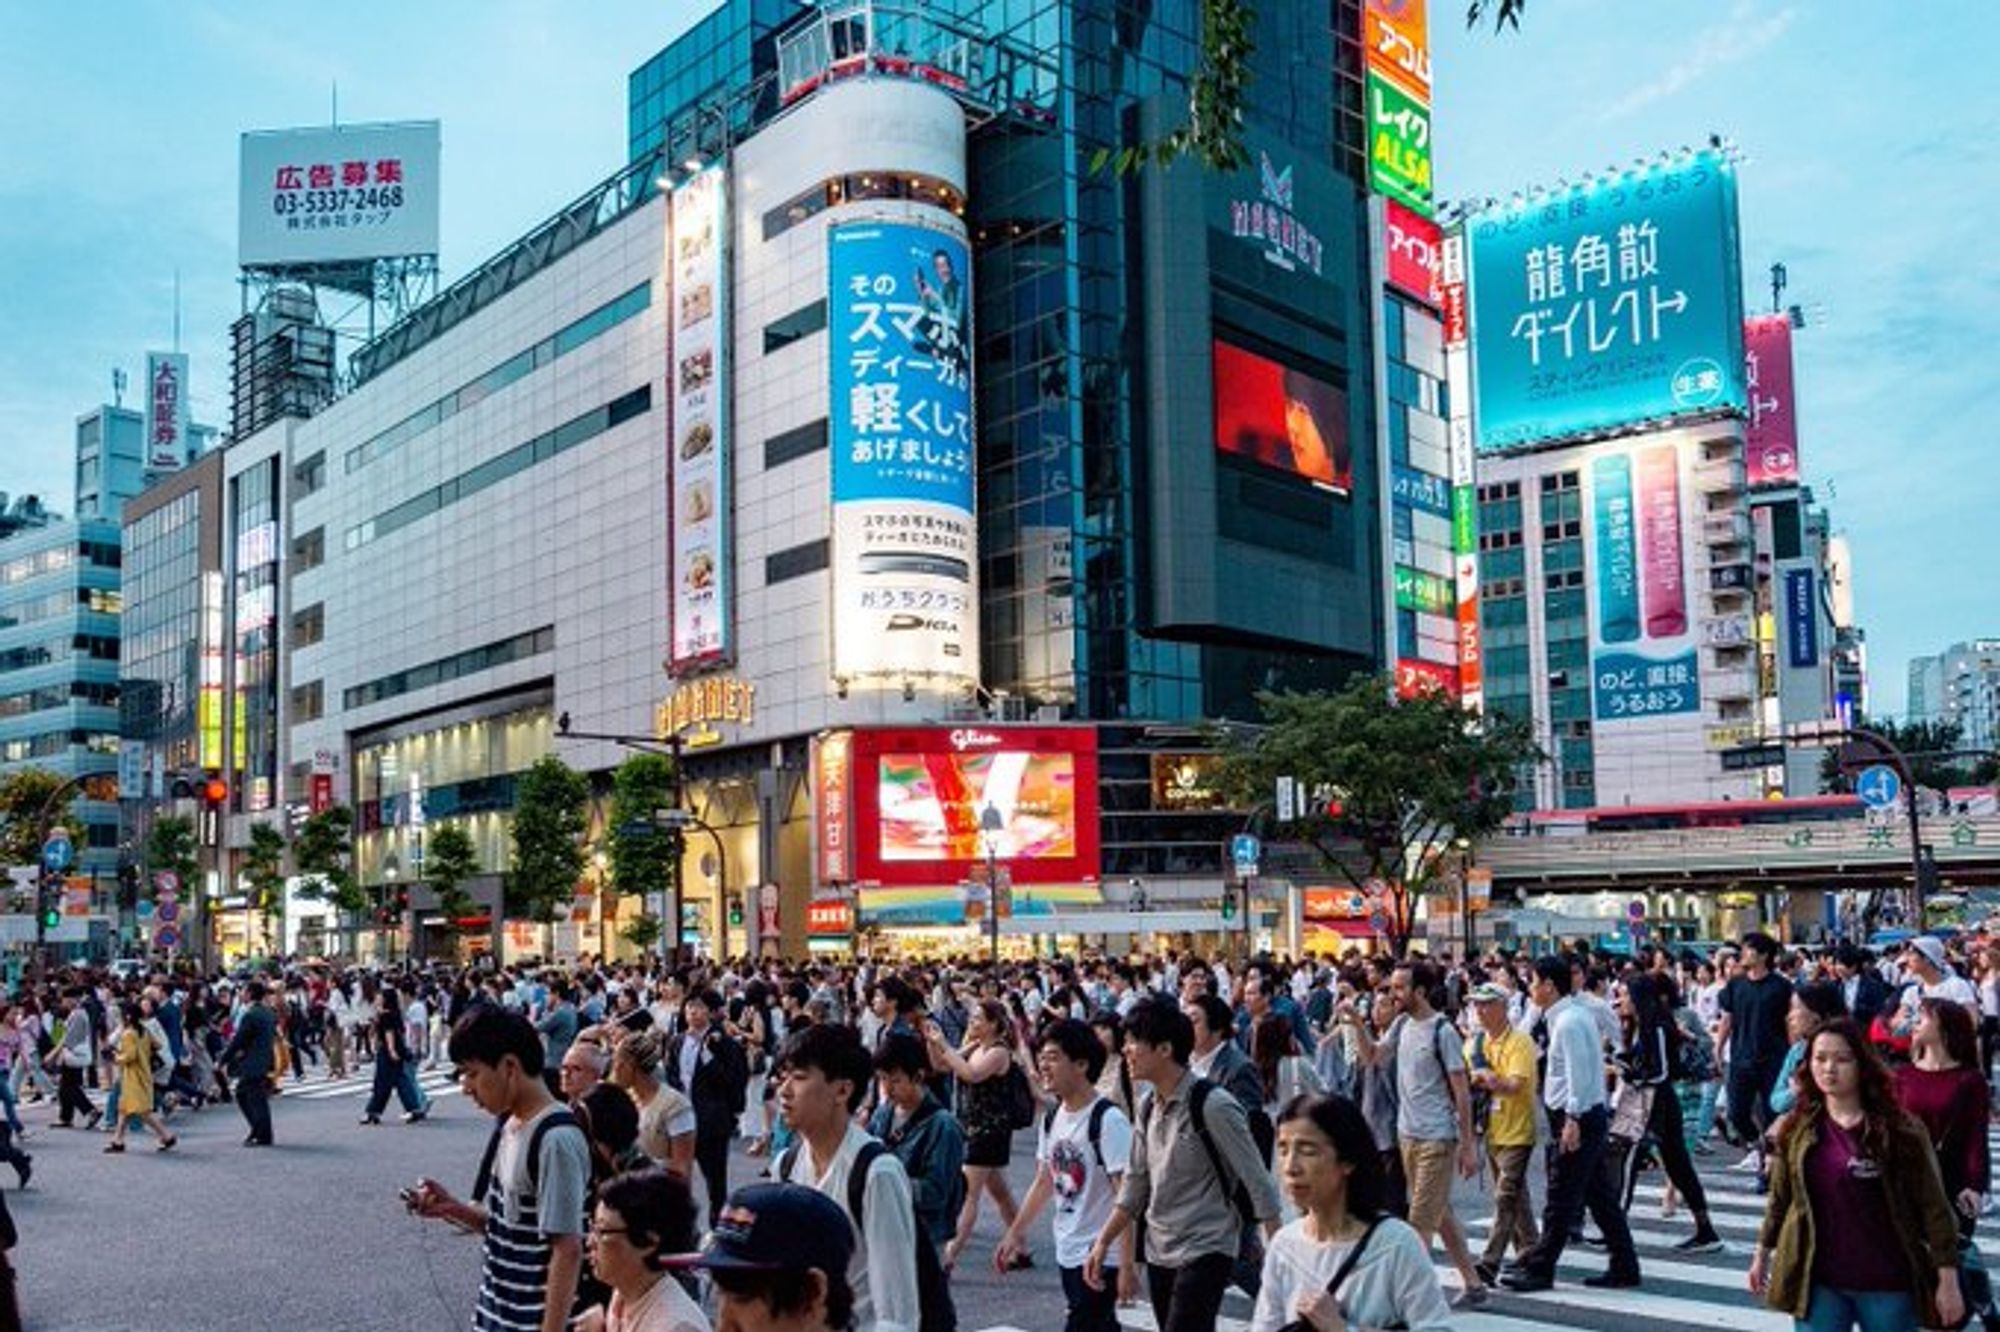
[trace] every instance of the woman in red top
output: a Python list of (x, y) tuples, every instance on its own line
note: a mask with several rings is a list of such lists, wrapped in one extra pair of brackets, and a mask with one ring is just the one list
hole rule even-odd
[(1893, 1070), (1897, 1102), (1925, 1126), (1936, 1151), (1943, 1183), (1956, 1211), (1961, 1238), (1970, 1238), (1990, 1183), (1991, 1163), (1987, 1129), (1992, 1095), (1979, 1065), (1976, 1029), (1970, 1011), (1955, 1001), (1929, 997), (1920, 1002), (1918, 1021), (1912, 1033), (1912, 1062)]

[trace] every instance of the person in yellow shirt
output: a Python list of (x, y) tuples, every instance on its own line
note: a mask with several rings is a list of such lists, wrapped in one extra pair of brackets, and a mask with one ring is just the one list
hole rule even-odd
[(1483, 1280), (1492, 1285), (1511, 1242), (1517, 1257), (1524, 1255), (1537, 1243), (1537, 1228), (1526, 1175), (1536, 1140), (1534, 1103), (1537, 1090), (1537, 1053), (1531, 1037), (1511, 1026), (1507, 1012), (1508, 993), (1493, 984), (1480, 984), (1469, 995), (1478, 1023), (1466, 1046), (1466, 1061), (1475, 1102), (1474, 1121), (1479, 1119), (1479, 1101), (1487, 1104), (1484, 1127), (1488, 1160), (1495, 1184), (1495, 1214), (1481, 1260), (1474, 1266)]

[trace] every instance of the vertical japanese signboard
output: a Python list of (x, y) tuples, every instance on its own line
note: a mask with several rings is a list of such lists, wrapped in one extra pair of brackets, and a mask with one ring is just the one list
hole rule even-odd
[(1606, 429), (1745, 407), (1737, 209), (1733, 167), (1721, 152), (1704, 150), (1677, 161), (1634, 170), (1509, 208), (1478, 214), (1468, 222), (1478, 444), (1486, 452)]
[(1792, 325), (1787, 315), (1753, 316), (1744, 326), (1746, 388), (1749, 401), (1746, 439), (1747, 479), (1751, 487), (1798, 483), (1799, 478), (1797, 430), (1793, 386)]
[(1435, 214), (1430, 145), (1430, 110), (1427, 104), (1370, 67), (1366, 77), (1367, 132), (1370, 146), (1369, 163), (1370, 185), (1376, 192), (1403, 203), (1423, 217)]
[(832, 501), (832, 660), (836, 679), (880, 678), (977, 680), (978, 660), (971, 343), (968, 248), (957, 220), (941, 214), (937, 227), (901, 221), (844, 222), (829, 228), (829, 334)]
[(189, 428), (187, 385), (189, 358), (185, 353), (147, 353), (145, 401), (146, 464), (148, 470), (156, 472), (176, 470), (186, 463)]
[(1807, 568), (1789, 570), (1784, 573), (1784, 590), (1788, 665), (1795, 669), (1809, 669), (1817, 666), (1819, 661), (1818, 634), (1819, 607), (1814, 572)]
[[(1450, 416), (1447, 422), (1452, 489), (1452, 525), (1457, 616), (1460, 695), (1466, 707), (1478, 711), (1483, 705), (1483, 641), (1479, 615), (1478, 507), (1471, 433), (1468, 351), (1462, 339), (1453, 346), (1447, 326), (1447, 344), (1444, 356)], [(1459, 276), (1459, 291), (1463, 290), (1462, 271)]]
[(1431, 58), (1428, 40), (1426, 0), (1365, 0), (1363, 37), (1368, 67), (1393, 80), (1427, 103), (1431, 95)]
[(1590, 514), (1589, 589), (1594, 716), (1600, 724), (1697, 711), (1700, 706), (1697, 651), (1693, 634), (1694, 598), (1688, 582), (1689, 535), (1683, 451), (1675, 439), (1653, 436), (1634, 446), (1607, 446), (1592, 457), (1586, 472), (1585, 510)]
[(1385, 205), (1385, 245), (1387, 256), (1386, 282), (1393, 289), (1432, 308), (1441, 307), (1442, 295), (1440, 285), (1441, 233), (1438, 225), (1391, 199)]
[(852, 882), (855, 876), (853, 855), (852, 732), (834, 732), (817, 737), (812, 748), (816, 864), (816, 882), (823, 886)]
[(667, 304), (670, 327), (668, 343), (671, 667), (676, 674), (726, 661), (731, 649), (730, 596), (734, 573), (729, 545), (731, 450), (729, 414), (726, 172), (713, 165), (674, 190), (669, 211), (668, 261), (672, 288)]

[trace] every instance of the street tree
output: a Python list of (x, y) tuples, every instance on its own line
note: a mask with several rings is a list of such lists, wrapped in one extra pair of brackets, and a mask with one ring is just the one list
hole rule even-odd
[(642, 896), (668, 892), (676, 860), (677, 836), (654, 825), (655, 811), (676, 805), (676, 776), (672, 758), (662, 754), (638, 753), (625, 760), (614, 773), (609, 820), (610, 887), (616, 894)]
[(477, 904), (462, 885), (481, 871), (477, 849), (468, 833), (457, 823), (441, 825), (432, 835), (424, 862), (424, 874), (438, 898), (448, 931), (455, 937), (461, 930), (459, 921), (477, 915)]
[[(1227, 746), (1222, 783), (1238, 806), (1259, 811), (1271, 835), (1308, 846), (1327, 869), (1360, 890), (1376, 879), (1385, 887), (1377, 906), (1388, 920), (1388, 942), (1400, 952), (1413, 932), (1416, 900), (1455, 867), (1454, 843), (1462, 838), (1471, 847), (1498, 830), (1512, 811), (1516, 775), (1539, 755), (1528, 724), (1501, 715), (1469, 713), (1440, 690), (1398, 700), (1387, 677), (1359, 677), (1338, 693), (1259, 693), (1264, 722), (1254, 733), (1237, 733)], [(1280, 777), (1294, 780), (1302, 796), (1297, 817), (1280, 823), (1271, 804)]]
[(263, 821), (251, 824), (249, 845), (244, 856), (242, 878), (248, 890), (248, 906), (262, 919), (265, 956), (273, 955), (274, 938), (282, 938), (281, 927), (274, 933), (274, 923), (281, 926), (285, 883), (284, 861), (288, 848), (284, 834), (276, 827)]
[(301, 878), (300, 896), (326, 902), (333, 906), (343, 929), (351, 928), (368, 905), (367, 894), (357, 881), (352, 869), (352, 811), (344, 805), (335, 805), (306, 817), (292, 843), (294, 865)]
[(664, 924), (658, 915), (648, 912), (635, 918), (620, 929), (619, 936), (635, 947), (643, 955), (650, 953), (664, 933)]
[[(1859, 718), (1853, 725), (1882, 737), (1897, 749), (1907, 760), (1917, 786), (1939, 791), (1992, 780), (1993, 756), (1963, 752), (1963, 726), (1950, 721), (1873, 721)], [(1820, 772), (1820, 789), (1826, 794), (1851, 794), (1860, 769), (1843, 766), (1842, 748), (1833, 746), (1824, 752)], [(1864, 740), (1854, 748), (1857, 755), (1869, 748)]]
[(180, 895), (185, 898), (198, 899), (197, 882), (199, 871), (198, 844), (194, 820), (188, 816), (168, 816), (155, 819), (148, 834), (144, 849), (144, 862), (147, 873), (146, 889), (149, 896), (158, 889), (158, 875), (164, 872), (173, 874), (178, 882)]
[(66, 825), (75, 837), (81, 830), (72, 817), (73, 792), (58, 798), (51, 809), (50, 800), (69, 779), (46, 769), (31, 766), (0, 777), (0, 855), (7, 866), (40, 864), (43, 842), (49, 828)]
[(520, 776), (512, 825), (513, 865), (505, 886), (505, 907), (509, 916), (524, 917), (552, 927), (560, 912), (573, 900), (585, 863), (584, 841), (590, 795), (588, 779), (553, 755), (545, 755)]

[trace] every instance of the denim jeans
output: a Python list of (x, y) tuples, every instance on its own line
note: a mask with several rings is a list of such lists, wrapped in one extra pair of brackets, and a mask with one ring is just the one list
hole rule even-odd
[(1906, 1292), (1878, 1292), (1846, 1291), (1822, 1285), (1813, 1285), (1806, 1319), (1795, 1321), (1795, 1332), (1906, 1332), (1918, 1326), (1918, 1313), (1914, 1297)]
[(4, 1106), (4, 1118), (12, 1132), (19, 1133), (24, 1130), (19, 1117), (17, 1100), (11, 1076), (0, 1077), (0, 1105)]

